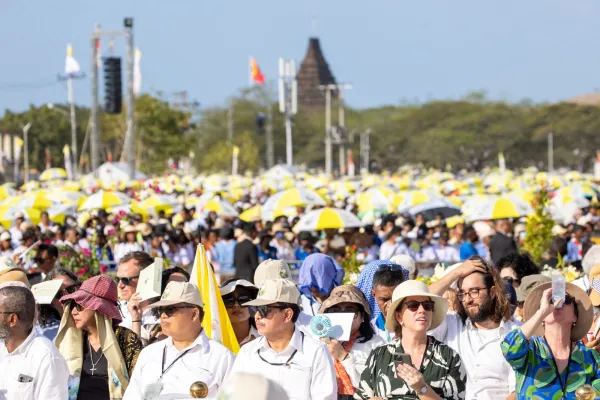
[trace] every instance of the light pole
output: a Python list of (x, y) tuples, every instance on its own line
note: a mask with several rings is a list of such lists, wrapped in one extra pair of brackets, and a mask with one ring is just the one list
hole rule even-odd
[(28, 144), (28, 132), (32, 124), (33, 123), (29, 122), (24, 126), (22, 127), (24, 139), (24, 182), (28, 184), (29, 178), (29, 165)]

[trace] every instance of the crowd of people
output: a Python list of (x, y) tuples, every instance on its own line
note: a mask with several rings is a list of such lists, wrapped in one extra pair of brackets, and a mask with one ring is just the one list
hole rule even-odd
[[(507, 220), (467, 224), (438, 215), (428, 222), (424, 215), (386, 215), (360, 228), (311, 232), (294, 230), (298, 217), (251, 223), (185, 208), (170, 218), (163, 213), (145, 222), (139, 215), (120, 215), (98, 210), (80, 227), (75, 217), (67, 217), (63, 225), (53, 224), (45, 213), (37, 226), (18, 214), (13, 227), (0, 235), (0, 399), (126, 399), (194, 398), (294, 400), (488, 399), (575, 398), (575, 391), (587, 383), (600, 392), (600, 247), (590, 240), (600, 221), (594, 206), (579, 221), (553, 230), (553, 239), (541, 265), (522, 250), (523, 226)], [(197, 245), (203, 244), (220, 285), (221, 298), (240, 349), (237, 355), (203, 330), (206, 311), (198, 286), (189, 281)], [(353, 314), (348, 340), (339, 340), (316, 333), (313, 322), (320, 316), (340, 313)], [(159, 257), (165, 260), (160, 297), (143, 300), (137, 290), (141, 273)], [(552, 302), (551, 270), (567, 264), (581, 277), (567, 285), (564, 299)], [(52, 296), (38, 297), (37, 284), (60, 280)], [(351, 253), (361, 265), (358, 271), (346, 271), (344, 266)], [(429, 278), (419, 272), (440, 263), (448, 266)]]

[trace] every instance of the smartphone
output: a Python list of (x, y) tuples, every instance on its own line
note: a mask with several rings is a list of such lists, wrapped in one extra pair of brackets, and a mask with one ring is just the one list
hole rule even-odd
[(409, 354), (401, 353), (399, 353), (394, 355), (394, 362), (396, 370), (399, 364), (407, 364), (412, 366), (412, 362), (411, 357)]

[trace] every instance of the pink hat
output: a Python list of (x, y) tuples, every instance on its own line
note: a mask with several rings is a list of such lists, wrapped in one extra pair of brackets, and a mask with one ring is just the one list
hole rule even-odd
[(118, 301), (117, 292), (117, 287), (114, 281), (105, 275), (98, 275), (84, 281), (80, 288), (73, 293), (64, 296), (59, 300), (62, 303), (72, 300), (86, 308), (96, 311), (114, 321), (122, 321), (122, 317), (117, 305)]

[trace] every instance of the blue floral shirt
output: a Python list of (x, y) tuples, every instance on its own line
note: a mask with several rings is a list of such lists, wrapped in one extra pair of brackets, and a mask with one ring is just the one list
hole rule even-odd
[[(543, 337), (533, 337), (528, 341), (519, 328), (508, 333), (501, 345), (504, 356), (516, 373), (516, 391), (518, 399), (537, 400), (562, 400), (562, 391), (550, 350), (548, 345)], [(596, 391), (600, 391), (600, 355), (594, 350), (588, 348), (579, 340), (574, 344), (566, 379), (566, 388), (565, 399), (576, 399), (575, 391), (584, 384), (591, 384)], [(567, 369), (566, 367), (561, 377), (564, 386), (565, 379), (564, 375)]]

